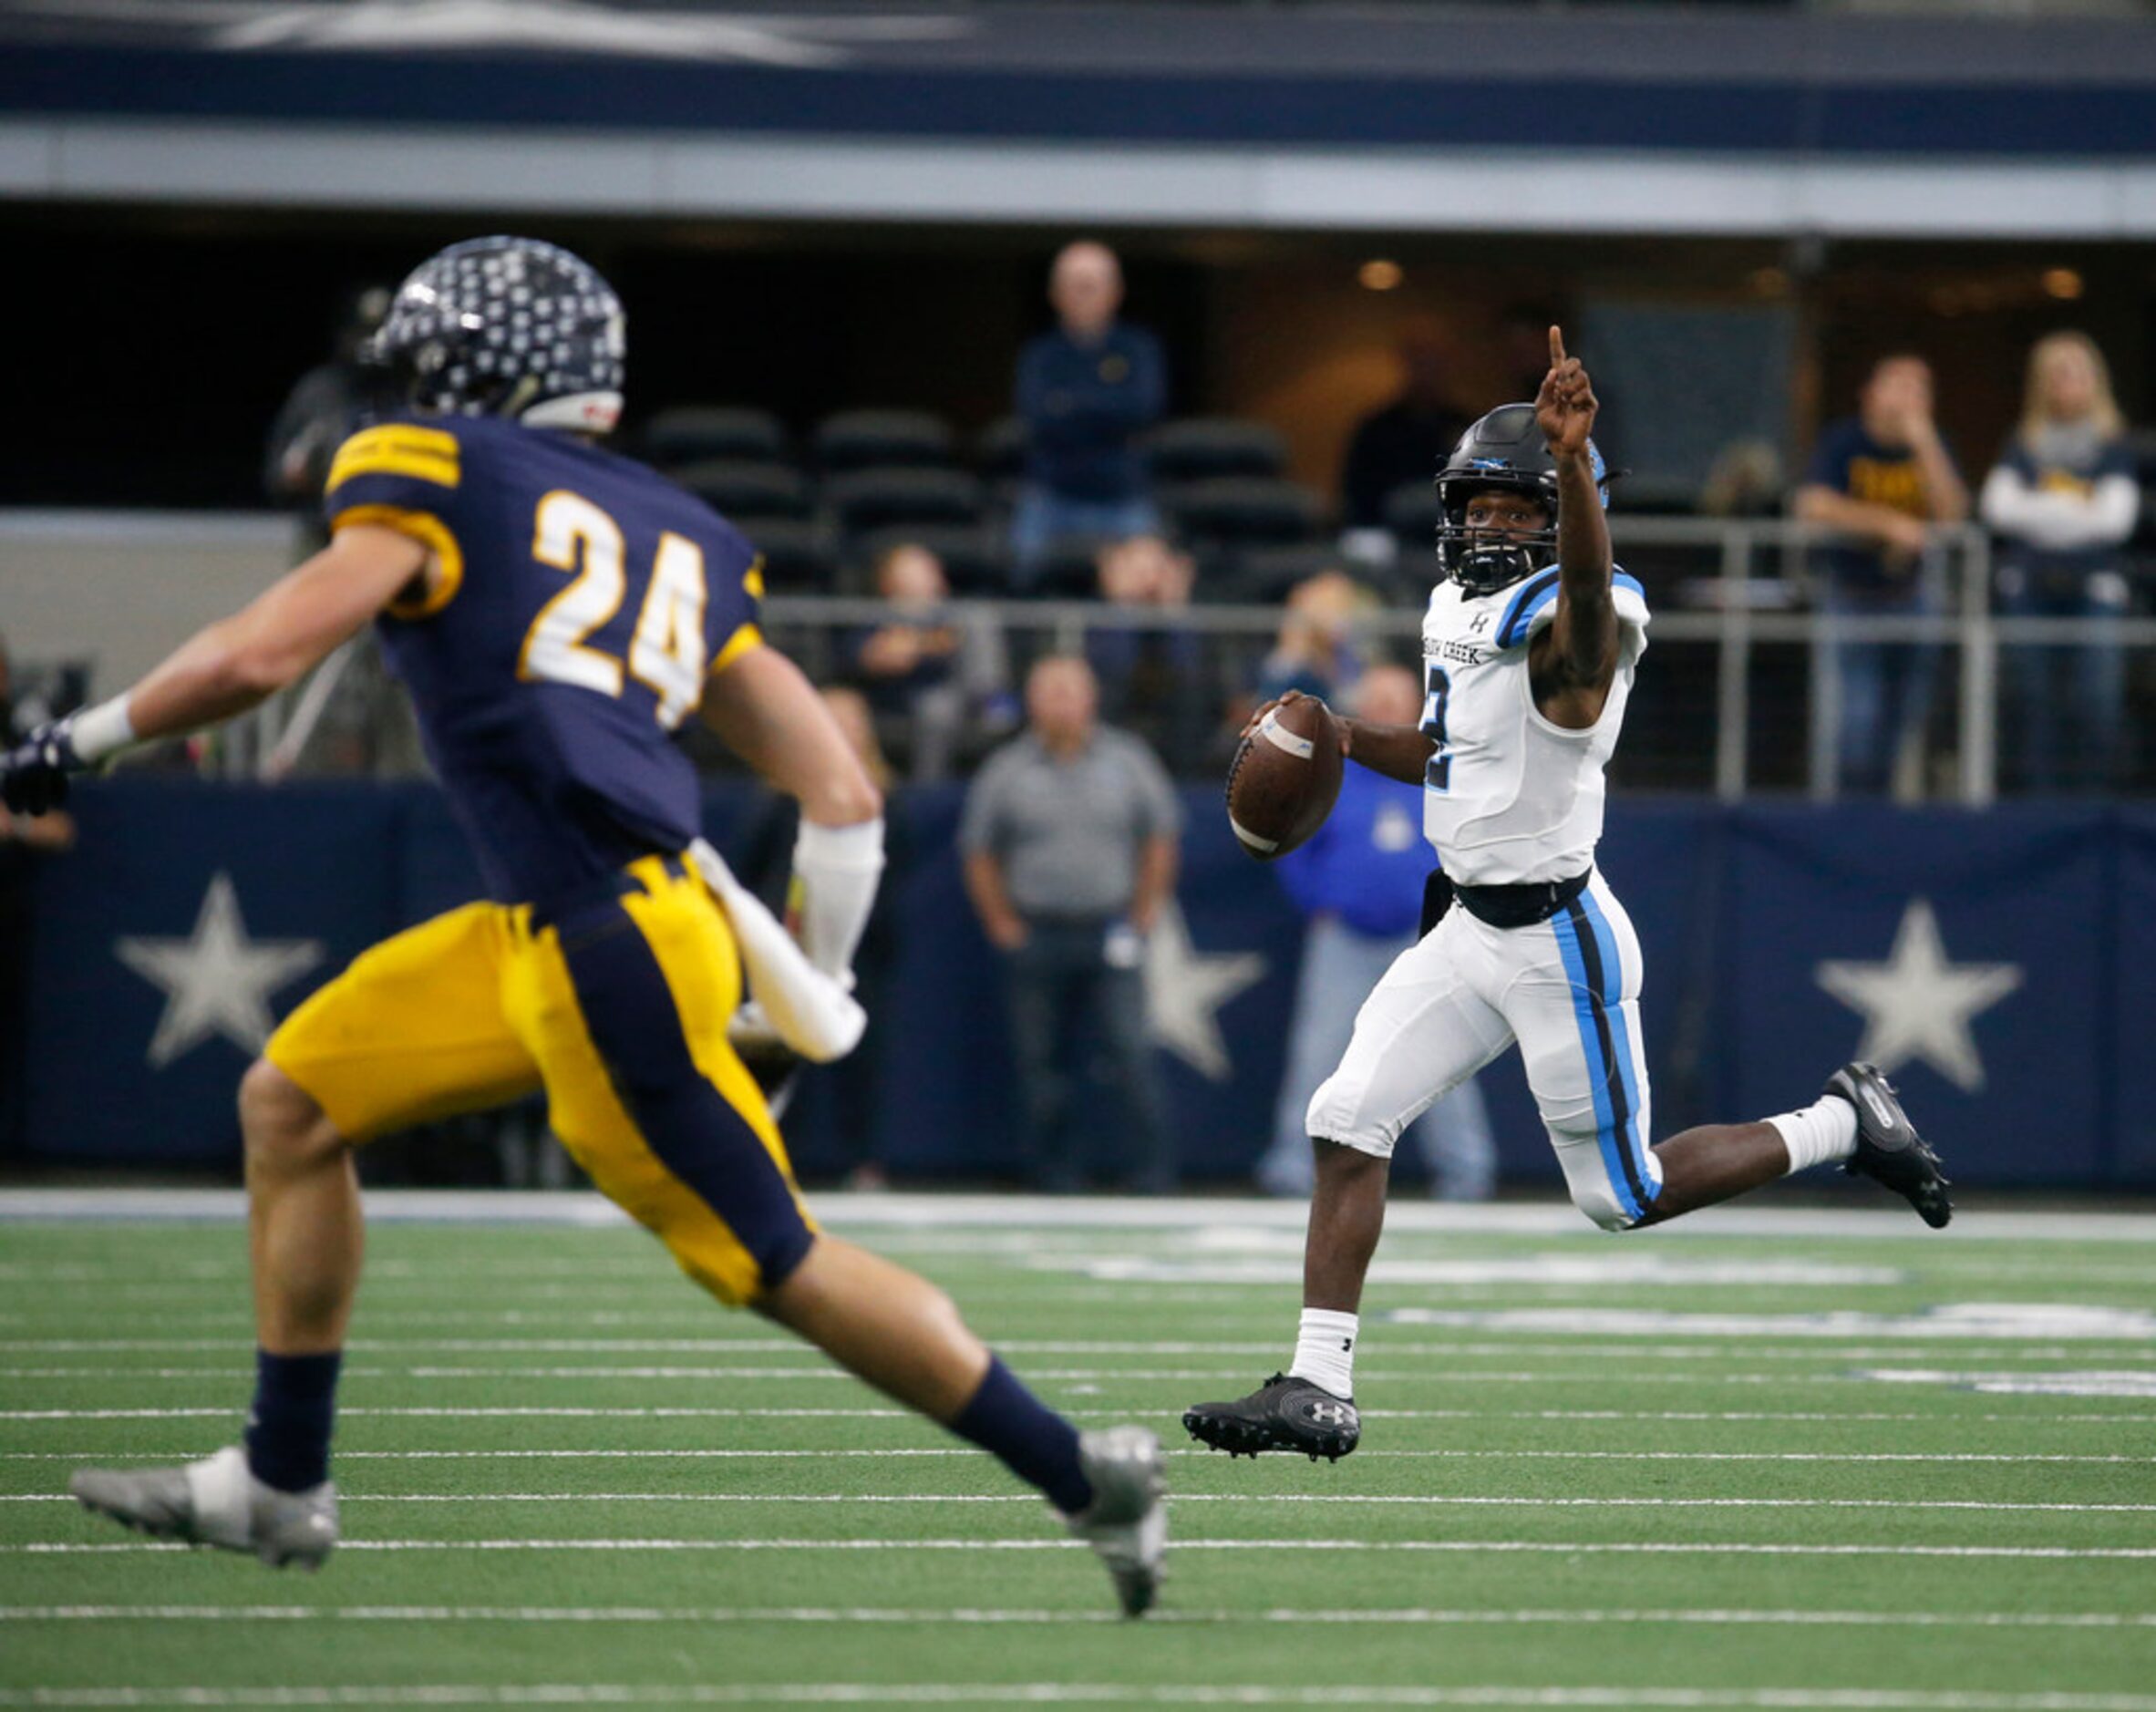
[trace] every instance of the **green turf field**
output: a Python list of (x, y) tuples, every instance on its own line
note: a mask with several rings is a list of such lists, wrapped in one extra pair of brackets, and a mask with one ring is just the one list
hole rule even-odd
[(1176, 1547), (1162, 1609), (1138, 1624), (1117, 1620), (1100, 1568), (993, 1463), (892, 1408), (753, 1319), (712, 1307), (630, 1229), (376, 1222), (337, 1437), (346, 1542), (319, 1577), (138, 1541), (57, 1497), (74, 1463), (193, 1457), (232, 1438), (252, 1371), (242, 1237), (235, 1223), (9, 1221), (0, 1240), (0, 1705), (1018, 1704), (2156, 1708), (2156, 1246), (2149, 1222), (1970, 1216), (1938, 1236), (1904, 1216), (1712, 1213), (1674, 1232), (1612, 1239), (1553, 1209), (1396, 1218), (1364, 1309), (1364, 1449), (1336, 1467), (1185, 1449), (1181, 1407), (1247, 1388), (1284, 1360), (1296, 1308), (1297, 1212), (1229, 1202), (1142, 1208), (1018, 1202), (954, 1223), (895, 1197), (831, 1222), (942, 1281), (1023, 1375), (1085, 1424), (1140, 1418), (1171, 1443)]

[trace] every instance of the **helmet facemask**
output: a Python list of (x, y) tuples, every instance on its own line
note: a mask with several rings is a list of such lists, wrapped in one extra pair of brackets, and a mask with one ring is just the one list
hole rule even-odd
[[(1440, 573), (1477, 594), (1490, 593), (1525, 579), (1553, 562), (1557, 549), (1556, 506), (1553, 480), (1532, 475), (1472, 472), (1439, 477), (1437, 484), (1444, 517), (1437, 531), (1436, 548)], [(1470, 525), (1467, 513), (1472, 498), (1492, 491), (1522, 494), (1542, 511), (1545, 526), (1532, 531)]]

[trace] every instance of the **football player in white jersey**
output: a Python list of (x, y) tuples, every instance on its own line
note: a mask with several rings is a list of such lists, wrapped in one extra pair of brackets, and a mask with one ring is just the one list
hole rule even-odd
[(1440, 858), (1421, 939), (1395, 962), (1360, 1010), (1347, 1053), (1307, 1109), (1316, 1178), (1305, 1245), (1304, 1312), (1292, 1366), (1245, 1398), (1192, 1407), (1183, 1419), (1194, 1438), (1236, 1455), (1284, 1449), (1337, 1459), (1360, 1439), (1351, 1377), (1362, 1284), (1381, 1229), (1389, 1158), (1404, 1126), (1516, 1042), (1573, 1202), (1604, 1230), (1629, 1231), (1725, 1200), (1792, 1171), (1834, 1160), (1903, 1195), (1934, 1228), (1952, 1216), (1936, 1155), (1914, 1132), (1886, 1080), (1867, 1064), (1843, 1066), (1813, 1105), (1757, 1122), (1695, 1128), (1650, 1147), (1648, 1077), (1640, 1026), (1641, 954), (1629, 918), (1592, 862), (1603, 824), (1604, 768), (1614, 749), (1649, 620), (1641, 584), (1614, 568), (1605, 521), (1606, 471), (1589, 435), (1598, 407), (1586, 371), (1550, 329), (1551, 365), (1533, 404), (1504, 405), (1472, 425), (1439, 473), (1439, 583), (1423, 622), (1426, 700), (1418, 727), (1342, 722), (1344, 754), (1384, 775), (1425, 785), (1425, 832)]

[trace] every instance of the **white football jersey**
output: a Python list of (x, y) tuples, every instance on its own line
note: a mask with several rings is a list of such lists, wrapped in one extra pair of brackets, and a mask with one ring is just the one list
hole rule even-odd
[(1479, 595), (1449, 580), (1433, 590), (1422, 627), (1426, 695), (1420, 728), (1439, 745), (1425, 772), (1424, 831), (1449, 876), (1458, 884), (1490, 885), (1553, 881), (1579, 873), (1589, 866), (1603, 828), (1605, 764), (1614, 748), (1649, 616), (1639, 582), (1619, 571), (1613, 588), (1621, 636), (1615, 676), (1598, 723), (1584, 730), (1565, 729), (1545, 719), (1533, 706), (1528, 663), (1530, 639), (1555, 618), (1559, 572), (1553, 567), (1494, 593)]

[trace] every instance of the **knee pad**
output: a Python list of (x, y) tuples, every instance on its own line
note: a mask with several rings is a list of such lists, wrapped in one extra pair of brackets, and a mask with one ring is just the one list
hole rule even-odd
[(1614, 1186), (1600, 1153), (1598, 1137), (1592, 1133), (1575, 1137), (1552, 1137), (1573, 1203), (1594, 1223), (1606, 1232), (1624, 1232), (1639, 1227), (1652, 1203), (1633, 1212), (1621, 1191)]
[(1305, 1131), (1313, 1140), (1323, 1140), (1382, 1159), (1390, 1159), (1398, 1142), (1398, 1131), (1387, 1134), (1383, 1125), (1360, 1118), (1354, 1102), (1339, 1096), (1337, 1075), (1323, 1082), (1312, 1098), (1305, 1113)]

